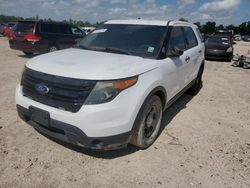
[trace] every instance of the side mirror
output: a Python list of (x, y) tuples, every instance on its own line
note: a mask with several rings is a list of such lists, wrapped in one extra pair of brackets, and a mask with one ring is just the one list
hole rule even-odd
[(173, 57), (178, 57), (180, 56), (185, 52), (177, 47), (174, 47), (170, 49), (170, 56)]

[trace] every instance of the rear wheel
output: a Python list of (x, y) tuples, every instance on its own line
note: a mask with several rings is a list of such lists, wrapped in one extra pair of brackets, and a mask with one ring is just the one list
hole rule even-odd
[(229, 56), (231, 57), (226, 58), (226, 60), (227, 62), (231, 62), (233, 57), (233, 55), (233, 54)]
[(133, 134), (130, 143), (137, 146), (141, 148), (146, 148), (153, 144), (156, 139), (158, 135), (162, 118), (162, 104), (161, 100), (158, 96), (154, 95), (145, 103), (144, 103), (137, 117), (135, 122), (138, 126), (138, 127)]
[(187, 93), (191, 95), (195, 95), (199, 93), (199, 92), (202, 87), (202, 79), (203, 71), (203, 67), (201, 67), (198, 74), (192, 87), (188, 89), (190, 90), (187, 91)]
[(49, 45), (48, 52), (53, 52), (58, 50), (58, 47), (54, 45), (51, 45), (50, 47)]

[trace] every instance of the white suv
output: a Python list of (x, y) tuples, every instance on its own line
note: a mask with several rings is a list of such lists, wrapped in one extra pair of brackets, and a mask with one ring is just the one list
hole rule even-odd
[(161, 122), (163, 110), (170, 106), (180, 95), (187, 91), (191, 94), (197, 94), (202, 86), (202, 75), (204, 67), (204, 46), (198, 28), (194, 25), (186, 22), (174, 21), (123, 20), (111, 20), (101, 25), (82, 40), (73, 48), (50, 53), (38, 56), (32, 59), (26, 64), (21, 81), (16, 90), (16, 101), (18, 113), (21, 118), (40, 132), (51, 137), (81, 146), (94, 149), (112, 149), (121, 147), (131, 143), (142, 148), (149, 147), (157, 138)]

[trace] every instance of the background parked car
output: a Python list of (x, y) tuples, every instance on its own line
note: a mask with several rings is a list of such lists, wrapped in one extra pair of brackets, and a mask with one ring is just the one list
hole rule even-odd
[(248, 42), (250, 42), (250, 35), (244, 35), (246, 36), (242, 36), (242, 40)]
[(14, 22), (10, 22), (12, 23), (8, 23), (6, 27), (4, 28), (3, 32), (4, 36), (9, 37), (10, 37), (10, 35), (12, 31), (13, 27), (17, 24)]
[(3, 34), (4, 32), (4, 30), (7, 25), (3, 23), (1, 23), (0, 26), (0, 34)]
[(229, 36), (227, 37), (219, 35), (212, 35), (206, 40), (205, 45), (205, 55), (206, 59), (224, 59), (230, 61), (232, 61), (231, 60), (233, 56), (233, 46)]
[(238, 35), (234, 35), (234, 40), (237, 41), (241, 41), (242, 37), (241, 39), (241, 35), (237, 34)]
[(228, 37), (231, 43), (233, 44), (234, 43), (234, 39), (233, 30), (218, 30), (220, 31), (216, 31), (215, 34), (215, 35), (220, 36)]
[(23, 51), (25, 54), (42, 53), (55, 51), (61, 49), (69, 48), (76, 44), (80, 40), (86, 35), (78, 27), (68, 24), (60, 22), (54, 22), (32, 21), (19, 21), (15, 28), (11, 37), (9, 41), (10, 48)]

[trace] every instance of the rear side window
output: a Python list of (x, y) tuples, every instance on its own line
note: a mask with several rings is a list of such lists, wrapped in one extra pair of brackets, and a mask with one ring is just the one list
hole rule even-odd
[(70, 27), (67, 25), (59, 24), (43, 23), (41, 25), (41, 32), (45, 33), (60, 34), (71, 34)]
[(185, 36), (187, 40), (187, 49), (193, 48), (194, 47), (198, 45), (198, 42), (194, 32), (192, 28), (190, 27), (183, 27), (184, 29)]
[(184, 35), (182, 27), (180, 27), (176, 26), (178, 27), (173, 27), (172, 31), (171, 32), (169, 43), (169, 45), (168, 49), (176, 48), (176, 47), (180, 49), (181, 50), (185, 51), (186, 47), (186, 44)]
[(16, 25), (15, 30), (17, 32), (25, 33), (27, 34), (31, 34), (33, 31), (35, 26), (35, 22), (20, 22)]

